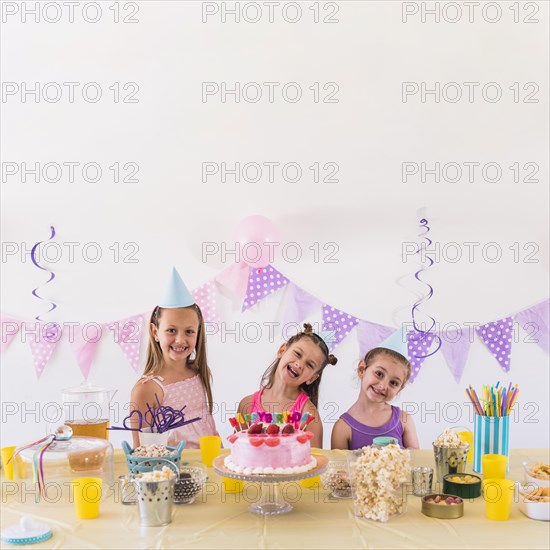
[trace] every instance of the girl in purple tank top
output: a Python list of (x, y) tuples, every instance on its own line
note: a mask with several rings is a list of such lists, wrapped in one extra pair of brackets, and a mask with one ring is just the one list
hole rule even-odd
[(328, 346), (321, 336), (313, 332), (311, 325), (304, 323), (304, 330), (292, 337), (279, 348), (276, 359), (263, 375), (260, 390), (242, 399), (239, 405), (238, 412), (243, 415), (258, 412), (291, 412), (308, 413), (316, 419), (308, 425), (308, 430), (315, 434), (310, 445), (321, 448), (323, 435), (322, 426), (317, 409), (319, 388), (323, 370), (327, 364), (336, 364), (337, 358), (330, 354)]
[(358, 374), (361, 381), (360, 393), (358, 399), (346, 413), (342, 414), (333, 427), (331, 442), (332, 449), (358, 449), (372, 444), (375, 437), (388, 436), (396, 438), (401, 447), (410, 448), (419, 448), (418, 438), (412, 417), (388, 403), (402, 390), (410, 376), (411, 370), (410, 363), (404, 356), (393, 350), (379, 347), (368, 352), (363, 360), (359, 361)]

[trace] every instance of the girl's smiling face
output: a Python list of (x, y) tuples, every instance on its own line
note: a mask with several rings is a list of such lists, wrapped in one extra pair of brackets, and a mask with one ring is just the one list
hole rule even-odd
[(278, 351), (279, 363), (277, 369), (278, 374), (285, 384), (297, 387), (304, 383), (310, 384), (317, 379), (324, 362), (324, 355), (320, 348), (309, 338), (304, 337), (288, 346), (284, 343)]
[(391, 401), (399, 392), (402, 388), (405, 382), (407, 374), (407, 367), (401, 363), (384, 353), (380, 353), (373, 359), (368, 367), (366, 365), (364, 361), (360, 361), (358, 371), (359, 375), (362, 380), (361, 385), (361, 391), (369, 401), (378, 402), (382, 402)]
[(170, 362), (185, 362), (196, 347), (199, 325), (199, 320), (196, 312), (190, 308), (177, 308), (173, 309), (163, 309), (158, 322), (159, 326), (152, 325), (152, 330), (155, 340), (159, 342), (165, 361)]

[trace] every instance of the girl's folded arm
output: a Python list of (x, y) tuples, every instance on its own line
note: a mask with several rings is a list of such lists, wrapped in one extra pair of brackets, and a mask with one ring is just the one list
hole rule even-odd
[(322, 448), (323, 444), (323, 428), (319, 413), (317, 409), (310, 400), (305, 404), (304, 411), (315, 417), (315, 419), (308, 425), (306, 430), (312, 432), (314, 436), (311, 442), (311, 446), (317, 448)]
[(402, 411), (401, 412), (401, 419), (403, 427), (403, 444), (404, 448), (413, 449), (419, 449), (420, 447), (415, 425), (412, 416)]
[(334, 424), (331, 436), (331, 449), (336, 449), (349, 450), (351, 442), (351, 429), (348, 424), (341, 419), (340, 419)]

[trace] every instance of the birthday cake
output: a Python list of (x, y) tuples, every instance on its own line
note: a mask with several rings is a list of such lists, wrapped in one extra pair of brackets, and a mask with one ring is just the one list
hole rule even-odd
[[(313, 438), (313, 433), (304, 430), (310, 418), (307, 414), (302, 417), (296, 417), (289, 416), (282, 422), (278, 415), (266, 415), (262, 420), (258, 418), (245, 423), (246, 428), (228, 436), (227, 440), (231, 443), (231, 452), (224, 460), (225, 467), (234, 472), (247, 475), (266, 474), (286, 475), (306, 472), (316, 467), (317, 463), (315, 458), (311, 456), (311, 447), (310, 442)], [(303, 422), (304, 429), (300, 429)]]

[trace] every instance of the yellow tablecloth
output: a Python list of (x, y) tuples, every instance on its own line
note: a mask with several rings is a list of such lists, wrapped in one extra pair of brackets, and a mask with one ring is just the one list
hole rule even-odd
[[(237, 548), (333, 549), (372, 548), (474, 549), (485, 548), (550, 548), (550, 523), (531, 520), (521, 513), (517, 503), (513, 503), (510, 519), (504, 522), (496, 522), (485, 519), (483, 498), (465, 502), (465, 516), (454, 520), (440, 520), (427, 517), (420, 512), (420, 497), (409, 496), (407, 513), (385, 524), (355, 518), (351, 500), (333, 500), (324, 489), (303, 489), (291, 512), (281, 516), (261, 516), (248, 512), (250, 500), (256, 500), (257, 489), (251, 487), (242, 494), (224, 494), (220, 487), (220, 477), (209, 468), (209, 486), (192, 505), (174, 506), (173, 523), (164, 527), (140, 527), (137, 506), (124, 506), (113, 497), (101, 503), (100, 518), (93, 520), (76, 520), (71, 506), (23, 504), (16, 498), (2, 494), (1, 528), (17, 523), (22, 515), (30, 515), (49, 524), (53, 532), (53, 538), (33, 547), (40, 548), (115, 548), (137, 549), (162, 548), (210, 549)], [(549, 450), (511, 450), (509, 478), (519, 481), (524, 479), (521, 464), (524, 460), (549, 462)], [(429, 450), (411, 452), (413, 465), (433, 466), (433, 452)], [(199, 461), (199, 451), (188, 450), (183, 453), (183, 461)], [(126, 473), (126, 467), (123, 457), (117, 452), (116, 474)], [(321, 451), (331, 459), (343, 458), (345, 453), (341, 451)], [(297, 495), (297, 487), (294, 483), (286, 492), (289, 500)], [(3, 543), (1, 548), (14, 547)]]

